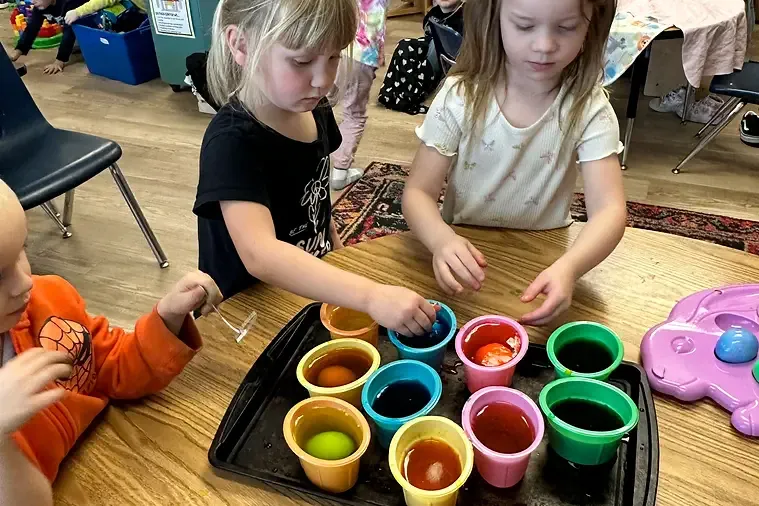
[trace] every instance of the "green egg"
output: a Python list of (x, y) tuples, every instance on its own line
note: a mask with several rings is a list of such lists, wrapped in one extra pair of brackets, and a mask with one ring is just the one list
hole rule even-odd
[(347, 457), (356, 451), (356, 445), (352, 438), (344, 433), (336, 431), (327, 431), (315, 435), (308, 440), (304, 448), (307, 453), (316, 458), (327, 460), (339, 460)]

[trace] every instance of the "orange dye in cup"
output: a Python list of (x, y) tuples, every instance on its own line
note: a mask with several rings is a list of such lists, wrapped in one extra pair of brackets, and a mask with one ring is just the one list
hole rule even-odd
[(348, 308), (338, 307), (330, 314), (329, 321), (332, 326), (337, 329), (346, 332), (351, 332), (365, 329), (373, 325), (374, 321), (368, 314), (356, 311)]
[(499, 453), (512, 454), (522, 452), (531, 446), (535, 439), (535, 431), (528, 417), (519, 407), (507, 402), (495, 402), (485, 406), (475, 415), (472, 425), (472, 430), (479, 441), (491, 450)]
[(452, 447), (441, 441), (433, 439), (426, 439), (415, 443), (407, 452), (403, 462), (402, 475), (411, 485), (417, 488), (430, 491), (443, 489), (454, 483), (459, 477), (462, 471), (460, 459), (458, 455)]
[(491, 367), (503, 365), (509, 362), (518, 354), (521, 347), (521, 342), (516, 329), (507, 324), (495, 322), (486, 322), (475, 326), (464, 339), (462, 343), (462, 349), (467, 358), (476, 364)]

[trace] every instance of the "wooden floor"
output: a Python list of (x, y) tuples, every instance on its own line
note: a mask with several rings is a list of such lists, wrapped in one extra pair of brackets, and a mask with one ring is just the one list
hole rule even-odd
[[(29, 257), (35, 274), (56, 273), (68, 279), (82, 292), (92, 312), (107, 314), (114, 323), (131, 327), (135, 318), (156, 302), (185, 271), (195, 268), (197, 259), (196, 222), (191, 210), (197, 181), (199, 146), (210, 116), (198, 112), (195, 98), (190, 92), (175, 93), (159, 80), (135, 87), (89, 75), (79, 55), (62, 75), (43, 76), (42, 67), (54, 58), (54, 51), (33, 51), (26, 60), (30, 73), (23, 79), (46, 118), (57, 127), (105, 136), (118, 142), (125, 151), (120, 165), (170, 259), (171, 268), (160, 270), (114, 183), (107, 172), (82, 185), (77, 192), (72, 238), (63, 241), (51, 221), (38, 209), (29, 212)], [(730, 126), (677, 177), (669, 170), (690, 150), (697, 125), (681, 126), (674, 114), (658, 114), (647, 109), (647, 99), (641, 101), (625, 179), (628, 200), (759, 220), (759, 150), (745, 146), (739, 140), (737, 123)], [(364, 166), (374, 160), (409, 163), (418, 144), (413, 129), (425, 118), (386, 110), (371, 100), (368, 126), (355, 163)], [(391, 19), (386, 43), (388, 60), (399, 38), (421, 34), (421, 16)], [(612, 87), (612, 100), (623, 124), (628, 84), (624, 79)], [(0, 42), (11, 48), (11, 32), (5, 11), (0, 11)], [(381, 69), (371, 96), (376, 97), (385, 69)]]

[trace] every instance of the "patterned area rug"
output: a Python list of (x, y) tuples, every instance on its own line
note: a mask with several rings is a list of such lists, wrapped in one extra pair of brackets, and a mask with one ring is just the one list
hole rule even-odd
[[(333, 215), (337, 229), (346, 244), (352, 244), (408, 230), (401, 209), (401, 198), (405, 181), (408, 175), (408, 169), (399, 165), (373, 162), (368, 168), (363, 178), (346, 191), (333, 205)], [(759, 222), (632, 202), (628, 202), (628, 226), (668, 233), (711, 242), (736, 249), (759, 255)], [(584, 196), (577, 193), (571, 207), (571, 214), (576, 221), (587, 221)]]

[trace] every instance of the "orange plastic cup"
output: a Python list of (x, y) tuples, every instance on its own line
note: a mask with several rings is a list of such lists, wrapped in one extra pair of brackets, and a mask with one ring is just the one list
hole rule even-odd
[[(296, 376), (301, 385), (308, 390), (309, 397), (324, 396), (342, 399), (359, 408), (361, 407), (361, 396), (363, 387), (371, 375), (379, 368), (381, 361), (380, 354), (372, 344), (358, 339), (347, 338), (336, 340), (328, 341), (312, 349), (301, 359), (296, 370)], [(310, 382), (306, 378), (306, 371), (316, 360), (330, 353), (346, 349), (357, 350), (365, 356), (371, 364), (366, 373), (354, 381), (345, 385), (336, 387), (321, 387)]]
[[(308, 479), (319, 488), (332, 493), (342, 493), (353, 487), (357, 482), (361, 458), (368, 448), (371, 438), (371, 432), (367, 421), (356, 408), (343, 400), (327, 397), (313, 397), (304, 400), (293, 406), (286, 416), (283, 425), (283, 430), (286, 442), (291, 450), (297, 456)], [(303, 448), (310, 437), (321, 432), (334, 430), (342, 432), (350, 436), (357, 445), (356, 451), (347, 457), (339, 460), (325, 460), (311, 456)]]
[(322, 324), (329, 330), (332, 339), (350, 338), (354, 338), (369, 342), (376, 347), (378, 343), (378, 337), (379, 327), (377, 322), (373, 321), (369, 315), (347, 308), (337, 306), (330, 304), (322, 304), (320, 315)]

